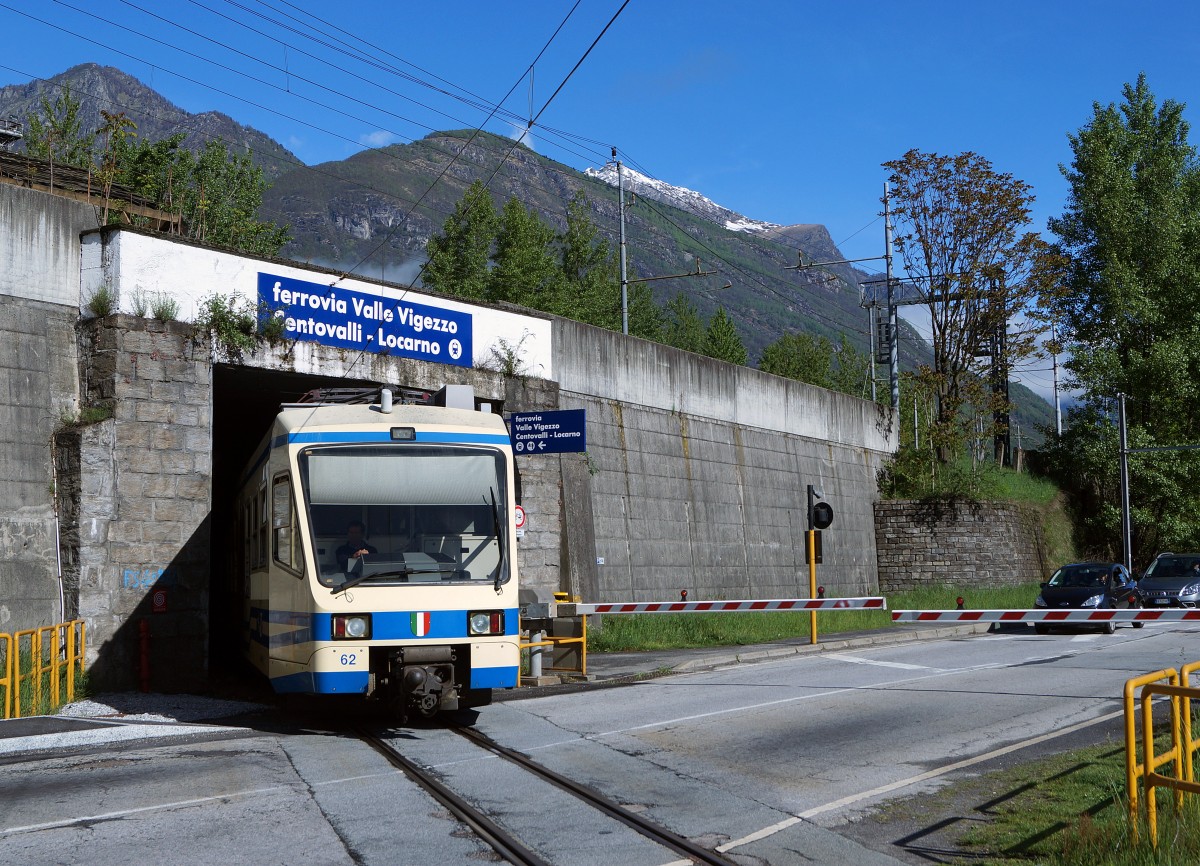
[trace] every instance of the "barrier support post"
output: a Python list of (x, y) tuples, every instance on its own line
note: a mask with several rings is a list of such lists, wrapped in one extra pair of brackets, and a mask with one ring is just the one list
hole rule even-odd
[[(810, 529), (805, 531), (809, 579), (809, 598), (814, 600), (817, 596), (816, 565), (816, 530)], [(818, 641), (817, 626), (817, 613), (814, 609), (810, 614), (810, 645), (816, 645)]]

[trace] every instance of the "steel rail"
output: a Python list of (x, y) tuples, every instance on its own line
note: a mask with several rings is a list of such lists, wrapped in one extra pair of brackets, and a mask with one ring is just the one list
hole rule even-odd
[(582, 800), (644, 836), (694, 861), (715, 866), (735, 866), (730, 860), (628, 810), (593, 789), (572, 780), (534, 761), (524, 754), (499, 744), (490, 738), (470, 728), (459, 725), (450, 725), (451, 729), (480, 747), (533, 773)]
[(383, 738), (360, 729), (356, 734), (419, 785), (507, 861), (518, 866), (552, 866), (549, 862), (521, 842), (484, 813), (451, 790), (432, 776), (428, 771), (407, 758)]

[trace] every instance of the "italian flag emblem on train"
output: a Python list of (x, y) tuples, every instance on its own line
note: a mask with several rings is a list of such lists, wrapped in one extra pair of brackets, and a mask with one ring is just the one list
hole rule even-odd
[(424, 637), (430, 632), (430, 612), (415, 612), (410, 614), (410, 626), (415, 637)]

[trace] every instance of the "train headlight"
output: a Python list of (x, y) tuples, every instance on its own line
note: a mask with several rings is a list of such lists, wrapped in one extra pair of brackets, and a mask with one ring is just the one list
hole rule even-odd
[(469, 631), (471, 635), (495, 635), (504, 633), (504, 611), (478, 611), (469, 614), (468, 619)]
[(370, 615), (365, 613), (360, 615), (336, 615), (332, 617), (332, 639), (346, 639), (363, 640), (370, 639), (371, 631)]

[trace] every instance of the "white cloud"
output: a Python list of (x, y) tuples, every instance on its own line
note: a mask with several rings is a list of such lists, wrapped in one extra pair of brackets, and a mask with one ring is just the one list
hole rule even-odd
[(525, 126), (515, 123), (509, 122), (510, 130), (508, 134), (508, 138), (518, 141), (532, 150), (537, 151), (537, 142), (531, 130)]
[(394, 142), (399, 140), (399, 136), (387, 130), (379, 130), (359, 136), (359, 142), (366, 147), (373, 148), (380, 148), (385, 147)]

